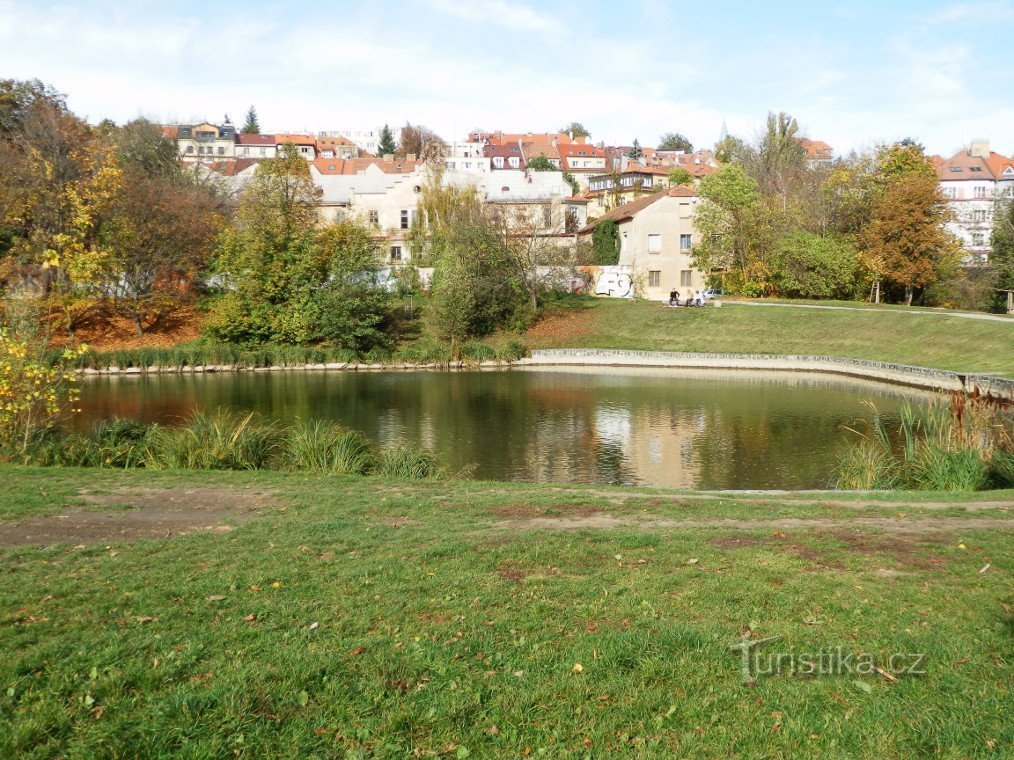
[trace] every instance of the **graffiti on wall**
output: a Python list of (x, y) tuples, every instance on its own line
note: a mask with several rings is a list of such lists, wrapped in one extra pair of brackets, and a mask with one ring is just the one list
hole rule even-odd
[(598, 295), (623, 298), (634, 298), (634, 286), (633, 277), (629, 266), (603, 266), (594, 268), (600, 271), (594, 274), (594, 293)]

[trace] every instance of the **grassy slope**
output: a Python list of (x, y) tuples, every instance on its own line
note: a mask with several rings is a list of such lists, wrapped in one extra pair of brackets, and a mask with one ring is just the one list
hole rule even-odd
[[(955, 528), (932, 536), (899, 538), (847, 532), (854, 517), (1003, 516), (1002, 511), (927, 510), (900, 494), (901, 507), (813, 505), (787, 499), (761, 506), (740, 501), (613, 496), (618, 490), (488, 483), (401, 483), (277, 474), (110, 472), (5, 467), (0, 519), (73, 511), (78, 488), (249, 486), (279, 489), (287, 505), (224, 536), (194, 535), (162, 541), (81, 548), (1, 548), (0, 602), (4, 656), (0, 661), (0, 756), (52, 755), (331, 756), (350, 750), (402, 758), (411, 750), (451, 757), (532, 754), (603, 756), (621, 748), (632, 756), (848, 757), (987, 756), (1010, 749), (1010, 628), (1012, 533)], [(779, 635), (781, 649), (927, 652), (928, 675), (889, 682), (880, 676), (766, 677), (750, 688), (740, 683), (738, 658), (727, 650), (747, 625), (759, 636)], [(525, 531), (496, 529), (501, 515), (586, 514), (596, 510), (627, 517), (836, 517), (842, 532), (720, 528)], [(970, 497), (1011, 500), (1011, 492)], [(885, 579), (878, 567), (901, 573)]]
[(870, 309), (855, 311), (742, 306), (728, 303), (721, 308), (693, 309), (670, 309), (652, 302), (586, 298), (567, 301), (567, 307), (557, 309), (529, 332), (528, 343), (533, 348), (587, 347), (729, 353), (814, 354), (880, 360), (968, 372), (1014, 376), (1014, 322), (980, 321), (956, 317), (906, 314), (892, 309)]

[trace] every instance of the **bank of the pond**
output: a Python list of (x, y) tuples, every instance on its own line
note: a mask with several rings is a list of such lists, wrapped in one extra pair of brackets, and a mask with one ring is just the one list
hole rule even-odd
[[(1014, 540), (1014, 491), (966, 495), (714, 494), (642, 489), (460, 481), (442, 483), (263, 472), (161, 472), (1, 466), (0, 591), (6, 656), (0, 659), (0, 755), (6, 757), (107, 756), (523, 756), (978, 757), (1004, 752), (1009, 730), (1009, 598)], [(767, 664), (774, 653), (845, 653), (848, 659), (808, 676), (789, 669), (741, 672), (744, 641)]]
[(587, 348), (583, 349), (534, 349), (529, 357), (513, 360), (457, 361), (437, 363), (387, 362), (338, 362), (296, 363), (279, 366), (261, 366), (242, 364), (85, 368), (78, 371), (84, 376), (161, 374), (200, 374), (209, 373), (310, 371), (357, 372), (490, 370), (531, 367), (545, 368), (590, 367), (637, 367), (679, 369), (754, 370), (839, 375), (946, 393), (959, 393), (1014, 402), (1014, 379), (883, 362), (829, 356), (661, 352)]

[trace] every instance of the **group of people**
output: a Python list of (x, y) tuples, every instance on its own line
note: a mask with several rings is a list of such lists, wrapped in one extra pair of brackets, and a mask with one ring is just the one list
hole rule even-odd
[(679, 305), (688, 306), (705, 306), (705, 297), (701, 290), (692, 291), (689, 287), (686, 292), (686, 296), (681, 305), (680, 293), (675, 287), (671, 291), (669, 297), (669, 306), (678, 307)]

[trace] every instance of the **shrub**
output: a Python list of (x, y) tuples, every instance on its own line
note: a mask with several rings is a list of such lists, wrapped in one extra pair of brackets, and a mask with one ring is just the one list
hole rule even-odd
[(492, 346), (480, 341), (469, 341), (462, 346), (461, 353), (461, 358), (467, 361), (478, 362), (496, 360), (496, 351)]
[(339, 426), (323, 420), (300, 421), (287, 432), (285, 440), (285, 453), (288, 466), (294, 469), (341, 475), (351, 474), (358, 475), (366, 474), (373, 465), (374, 458), (368, 442), (360, 433), (343, 429)]
[(436, 459), (431, 453), (414, 449), (407, 447), (398, 446), (385, 448), (380, 454), (375, 469), (375, 474), (385, 477), (413, 479), (441, 478), (446, 476), (445, 470), (440, 466)]
[(242, 418), (232, 413), (221, 410), (213, 414), (195, 413), (183, 426), (159, 428), (146, 448), (145, 465), (152, 469), (165, 469), (250, 470), (271, 468), (278, 456), (283, 436), (276, 425), (259, 419), (253, 412)]

